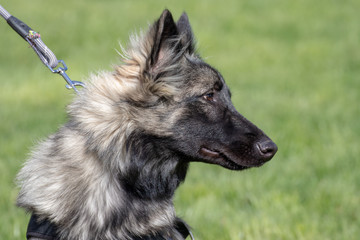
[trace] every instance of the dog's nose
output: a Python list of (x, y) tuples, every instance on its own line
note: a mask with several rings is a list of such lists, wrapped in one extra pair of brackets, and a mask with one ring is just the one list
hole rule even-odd
[(257, 147), (261, 156), (265, 162), (269, 160), (274, 156), (278, 149), (277, 145), (272, 141), (270, 140), (265, 140), (257, 143)]

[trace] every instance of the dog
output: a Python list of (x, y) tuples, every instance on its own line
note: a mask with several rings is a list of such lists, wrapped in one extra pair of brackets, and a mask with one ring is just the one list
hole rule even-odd
[[(90, 76), (85, 86), (68, 106), (68, 121), (54, 134), (50, 136), (36, 147), (18, 174), (18, 180), (20, 187), (17, 204), (32, 214), (27, 236), (29, 239), (110, 240), (150, 239), (177, 240), (185, 239), (188, 235), (187, 226), (180, 218), (176, 217), (172, 199), (176, 189), (185, 179), (190, 162), (201, 162), (218, 165), (231, 170), (242, 170), (263, 165), (273, 157), (277, 150), (276, 144), (257, 127), (237, 112), (231, 101), (231, 94), (221, 74), (213, 67), (204, 62), (196, 51), (193, 33), (186, 12), (175, 22), (170, 11), (164, 10), (159, 19), (152, 24), (147, 32), (132, 36), (127, 49), (122, 55), (122, 63), (111, 72), (103, 72)], [(43, 233), (40, 228), (47, 228)]]

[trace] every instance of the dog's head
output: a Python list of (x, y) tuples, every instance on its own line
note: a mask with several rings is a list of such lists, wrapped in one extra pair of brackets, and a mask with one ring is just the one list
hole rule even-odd
[(161, 143), (187, 161), (200, 161), (218, 165), (235, 170), (240, 170), (261, 165), (272, 158), (277, 151), (277, 147), (263, 132), (237, 112), (231, 101), (231, 94), (221, 74), (215, 69), (203, 61), (195, 51), (193, 35), (187, 15), (184, 13), (177, 22), (174, 21), (170, 12), (166, 9), (160, 17), (150, 28), (143, 40), (133, 41), (132, 46), (127, 53), (128, 57), (124, 65), (117, 68), (119, 75), (132, 79), (140, 80), (134, 89), (129, 93), (126, 102), (133, 106), (131, 115), (138, 119), (141, 132), (158, 139), (167, 139)]

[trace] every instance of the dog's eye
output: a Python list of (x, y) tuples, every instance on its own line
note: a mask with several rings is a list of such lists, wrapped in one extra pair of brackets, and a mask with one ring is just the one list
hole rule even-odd
[(214, 94), (215, 93), (212, 92), (208, 93), (203, 96), (205, 100), (210, 101), (212, 101), (210, 102), (214, 101)]

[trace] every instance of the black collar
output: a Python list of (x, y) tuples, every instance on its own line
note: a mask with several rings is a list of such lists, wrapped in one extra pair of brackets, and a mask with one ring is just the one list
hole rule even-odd
[[(33, 214), (30, 219), (28, 226), (27, 233), (26, 232), (27, 239), (34, 238), (46, 240), (58, 240), (57, 231), (57, 230), (56, 226), (46, 219), (40, 220), (37, 216)], [(192, 233), (191, 232), (188, 227), (181, 219), (177, 219), (175, 228), (184, 238), (185, 239), (190, 235), (191, 239), (193, 239)], [(154, 236), (144, 237), (138, 237), (133, 240), (169, 240), (171, 239), (167, 239), (162, 236), (158, 235)]]
[(30, 219), (27, 230), (26, 235), (27, 239), (34, 238), (42, 239), (47, 240), (57, 240), (57, 233), (56, 235), (57, 230), (55, 226), (49, 221), (47, 219), (41, 220), (39, 220), (37, 216), (33, 214)]

